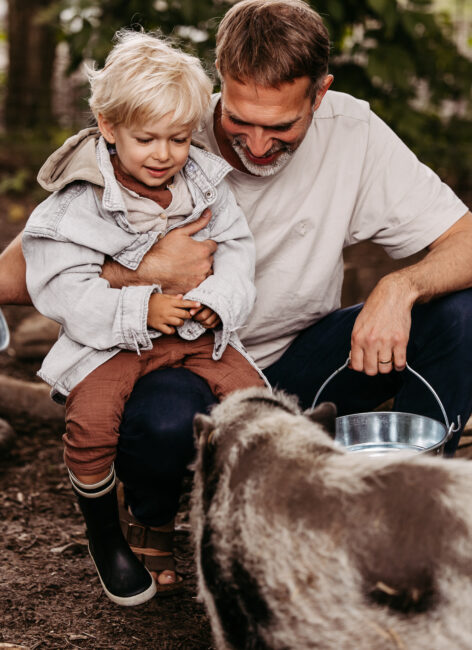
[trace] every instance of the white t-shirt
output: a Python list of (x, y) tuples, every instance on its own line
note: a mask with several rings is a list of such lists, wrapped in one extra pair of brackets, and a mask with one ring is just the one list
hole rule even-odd
[[(286, 167), (272, 177), (256, 177), (234, 169), (226, 178), (247, 218), (256, 243), (256, 305), (247, 324), (238, 332), (248, 350), (263, 369), (277, 360), (299, 332), (339, 307), (343, 277), (343, 248), (356, 242), (370, 240), (382, 245), (393, 258), (401, 258), (422, 250), (467, 212), (467, 208), (433, 171), (421, 163), (384, 122), (371, 111), (368, 104), (343, 93), (328, 91), (324, 98), (302, 143)], [(213, 110), (195, 136), (214, 153), (221, 155), (213, 134)], [(214, 110), (220, 96), (215, 94), (212, 105)]]

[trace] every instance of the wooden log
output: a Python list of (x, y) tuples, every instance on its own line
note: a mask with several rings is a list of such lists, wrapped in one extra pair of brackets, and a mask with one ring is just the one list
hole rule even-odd
[(24, 319), (12, 334), (11, 346), (13, 347), (16, 357), (20, 359), (40, 359), (44, 358), (53, 344), (57, 339), (59, 328), (58, 324), (38, 313), (34, 314)]
[(0, 452), (10, 449), (13, 445), (15, 441), (16, 435), (14, 430), (8, 422), (0, 418)]
[(48, 386), (44, 384), (25, 381), (4, 375), (0, 375), (0, 415), (7, 417), (22, 415), (26, 414), (30, 417), (43, 421), (59, 422), (64, 420), (64, 407), (54, 402), (50, 397), (50, 390)]

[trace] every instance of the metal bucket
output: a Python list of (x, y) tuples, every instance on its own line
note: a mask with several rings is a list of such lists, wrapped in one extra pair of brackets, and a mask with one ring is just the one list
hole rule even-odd
[(2, 311), (0, 310), (0, 351), (5, 350), (8, 346), (10, 342), (10, 335), (8, 326)]
[[(401, 412), (370, 412), (341, 416), (336, 419), (336, 426), (335, 441), (349, 452), (366, 454), (370, 456), (376, 456), (394, 452), (432, 453), (441, 454), (446, 443), (457, 429), (453, 423), (449, 424), (446, 412), (437, 394), (428, 382), (407, 364), (406, 368), (427, 386), (438, 403), (445, 422), (443, 423), (425, 416)], [(340, 372), (347, 367), (349, 362), (349, 357), (344, 364), (329, 376), (319, 389), (313, 401), (312, 408), (317, 404), (320, 395), (328, 383)]]

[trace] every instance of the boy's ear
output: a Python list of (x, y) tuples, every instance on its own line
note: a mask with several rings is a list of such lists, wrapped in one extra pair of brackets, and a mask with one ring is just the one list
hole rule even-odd
[(104, 118), (102, 114), (99, 113), (97, 119), (98, 127), (102, 135), (108, 143), (113, 144), (115, 143), (115, 139), (114, 128), (113, 124)]

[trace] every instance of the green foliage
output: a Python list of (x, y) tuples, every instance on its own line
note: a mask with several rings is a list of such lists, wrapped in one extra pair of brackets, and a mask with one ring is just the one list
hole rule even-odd
[(56, 21), (69, 45), (71, 54), (71, 71), (77, 68), (84, 58), (90, 58), (102, 64), (109, 50), (114, 33), (122, 27), (150, 30), (158, 29), (166, 35), (171, 35), (184, 47), (213, 64), (211, 50), (214, 45), (214, 36), (216, 29), (216, 18), (222, 15), (231, 3), (224, 0), (58, 0), (49, 7), (48, 19)]
[(335, 74), (334, 89), (347, 92), (370, 102), (372, 107), (423, 160), (454, 185), (466, 184), (472, 175), (472, 93), (471, 89), (472, 61), (460, 54), (454, 43), (452, 25), (447, 14), (433, 13), (431, 0), (411, 0), (407, 4), (392, 0), (347, 0), (343, 3), (344, 19), (339, 21), (336, 13), (330, 12), (331, 0), (319, 0), (314, 4), (329, 27), (333, 42), (331, 71)]
[(47, 157), (65, 141), (73, 133), (67, 130), (52, 127), (48, 130), (42, 129), (23, 129), (14, 132), (10, 130), (0, 135), (0, 195), (6, 195), (10, 197), (28, 195), (33, 201), (38, 202), (46, 198), (47, 194), (35, 181), (37, 173)]
[[(472, 175), (472, 98), (471, 93), (472, 61), (460, 54), (454, 44), (452, 26), (447, 14), (433, 12), (432, 0), (314, 0), (311, 4), (323, 17), (332, 38), (332, 71), (335, 76), (334, 89), (351, 93), (370, 102), (373, 108), (407, 143), (420, 158), (443, 174), (452, 183), (465, 183)], [(177, 38), (184, 47), (197, 54), (210, 65), (213, 61), (214, 39), (218, 20), (232, 3), (228, 0), (55, 0), (49, 4), (45, 19), (56, 24), (61, 35), (69, 44), (71, 55), (71, 70), (76, 68), (84, 58), (92, 58), (102, 65), (115, 31), (124, 26), (160, 30)]]
[(0, 195), (9, 194), (24, 194), (27, 188), (27, 185), (30, 180), (30, 174), (28, 170), (24, 168), (20, 168), (10, 175), (7, 175), (0, 179)]

